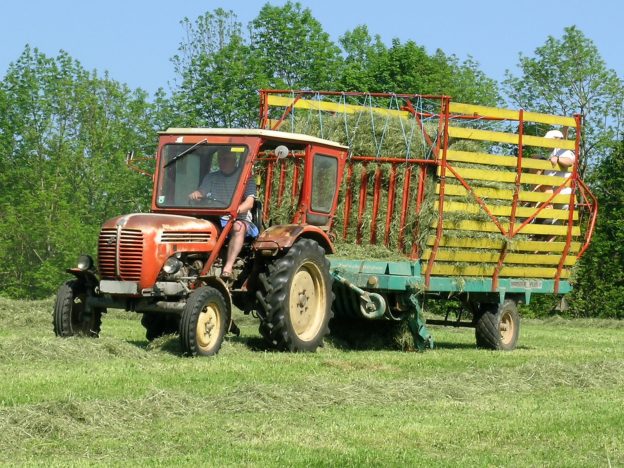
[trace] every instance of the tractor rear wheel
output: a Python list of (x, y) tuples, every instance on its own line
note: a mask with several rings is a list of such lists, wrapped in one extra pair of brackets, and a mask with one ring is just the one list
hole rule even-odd
[(487, 303), (480, 304), (476, 319), (475, 328), (475, 336), (478, 347), (487, 349), (511, 351), (515, 348), (518, 340), (520, 325), (520, 317), (517, 308), (516, 302), (508, 299), (501, 304)]
[(203, 286), (192, 292), (182, 313), (179, 326), (179, 332), (181, 345), (185, 354), (191, 356), (210, 356), (218, 353), (230, 323), (230, 313), (223, 296), (217, 289), (207, 286)]
[(98, 337), (101, 327), (101, 318), (103, 310), (98, 308), (94, 308), (89, 311), (86, 307), (87, 289), (83, 282), (76, 279), (68, 281), (59, 288), (57, 295), (53, 313), (53, 325), (56, 336), (64, 337), (68, 337), (76, 335), (81, 336)]
[(315, 241), (308, 239), (301, 239), (295, 243), (285, 255), (273, 261), (264, 272), (259, 274), (259, 289), (256, 294), (263, 313), (264, 319), (260, 326), (260, 332), (269, 343), (278, 348), (295, 352), (308, 351), (312, 352), (323, 345), (323, 339), (329, 332), (328, 324), (333, 315), (332, 308), (333, 297), (332, 286), (332, 278), (329, 272), (329, 262), (326, 258), (324, 249)]

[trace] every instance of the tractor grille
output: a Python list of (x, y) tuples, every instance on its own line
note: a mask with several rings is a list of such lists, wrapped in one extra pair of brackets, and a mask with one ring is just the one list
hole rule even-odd
[(212, 235), (208, 232), (196, 232), (164, 231), (161, 237), (161, 242), (166, 243), (199, 243), (208, 242)]
[[(100, 234), (98, 245), (98, 261), (100, 274), (102, 278), (117, 279), (128, 281), (139, 281), (141, 276), (142, 259), (143, 249), (143, 233), (139, 230), (122, 229), (117, 239), (117, 229), (113, 228), (103, 228)], [(119, 242), (119, 265), (117, 265), (117, 245)], [(119, 277), (117, 277), (117, 267), (119, 272)]]

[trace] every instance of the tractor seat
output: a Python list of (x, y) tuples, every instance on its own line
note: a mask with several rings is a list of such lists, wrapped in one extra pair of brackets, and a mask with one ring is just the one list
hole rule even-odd
[(259, 234), (264, 230), (263, 223), (263, 206), (262, 202), (255, 198), (254, 204), (251, 210), (252, 218), (252, 222), (258, 229)]

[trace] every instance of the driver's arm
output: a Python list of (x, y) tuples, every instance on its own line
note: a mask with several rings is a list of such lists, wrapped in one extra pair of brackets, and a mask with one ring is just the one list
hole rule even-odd
[(197, 190), (196, 190), (192, 192), (188, 195), (189, 199), (194, 200), (201, 200), (204, 196), (205, 191), (209, 174), (206, 174), (202, 180)]
[(249, 195), (239, 206), (237, 210), (237, 213), (245, 212), (250, 211), (253, 207), (255, 199), (254, 195)]
[(198, 190), (196, 190), (188, 195), (189, 199), (194, 200), (199, 200), (203, 198), (203, 194)]

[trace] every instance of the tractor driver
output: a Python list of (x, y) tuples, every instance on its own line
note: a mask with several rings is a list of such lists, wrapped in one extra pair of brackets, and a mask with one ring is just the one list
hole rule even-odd
[[(237, 167), (235, 153), (234, 155), (229, 147), (218, 150), (218, 160), (219, 170), (208, 173), (203, 179), (198, 189), (188, 195), (191, 200), (197, 200), (210, 197), (216, 201), (223, 200), (229, 203), (239, 180), (240, 172)], [(242, 201), (237, 209), (237, 217), (231, 231), (226, 260), (222, 270), (221, 277), (229, 280), (232, 276), (232, 269), (235, 261), (242, 248), (245, 237), (256, 238), (259, 233), (257, 228), (252, 222), (251, 210), (254, 204), (256, 193), (256, 186), (254, 178), (250, 177), (246, 186)], [(221, 216), (221, 227), (225, 226), (229, 220), (230, 215)]]

